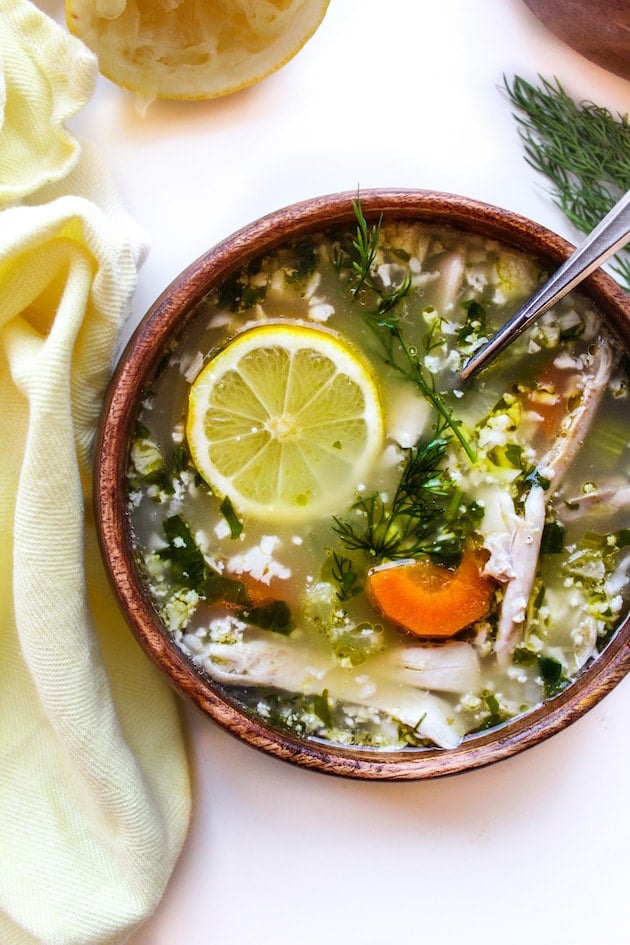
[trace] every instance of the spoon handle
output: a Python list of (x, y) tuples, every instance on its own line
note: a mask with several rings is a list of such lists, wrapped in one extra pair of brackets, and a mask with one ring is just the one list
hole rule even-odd
[(550, 278), (495, 335), (468, 360), (461, 371), (461, 379), (466, 379), (501, 352), (519, 336), (534, 320), (545, 312), (626, 243), (630, 235), (630, 191), (628, 191), (581, 244)]

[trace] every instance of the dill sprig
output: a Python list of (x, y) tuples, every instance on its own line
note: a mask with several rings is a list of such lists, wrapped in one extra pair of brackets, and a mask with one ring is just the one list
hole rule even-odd
[(457, 439), (471, 463), (476, 461), (475, 451), (463, 431), (461, 423), (453, 414), (435, 384), (435, 380), (431, 375), (427, 378), (415, 347), (409, 344), (402, 331), (399, 315), (391, 310), (391, 306), (381, 311), (380, 306), (376, 313), (366, 315), (365, 320), (378, 339), (383, 349), (385, 362), (398, 372), (413, 381), (437, 412), (441, 421), (448, 426)]
[(385, 292), (373, 274), (373, 266), (380, 244), (382, 216), (370, 227), (366, 221), (359, 196), (351, 203), (357, 222), (356, 233), (352, 243), (356, 256), (351, 261), (352, 297), (356, 299), (358, 291), (364, 287), (371, 290), (378, 299), (376, 310), (364, 314), (364, 319), (380, 342), (385, 362), (412, 381), (438, 413), (439, 423), (444, 423), (452, 431), (471, 463), (475, 462), (476, 456), (472, 446), (463, 432), (461, 423), (454, 415), (446, 403), (443, 396), (436, 386), (433, 377), (427, 377), (415, 347), (407, 342), (401, 326), (399, 313), (393, 311), (412, 290), (412, 281), (409, 275), (400, 284)]
[(371, 281), (371, 271), (378, 251), (382, 218), (382, 213), (377, 223), (369, 227), (362, 211), (359, 197), (351, 202), (357, 222), (356, 234), (352, 242), (357, 258), (352, 260), (352, 269), (354, 280), (352, 293), (354, 299), (364, 284), (368, 283), (373, 288)]
[(460, 559), (465, 539), (479, 520), (474, 505), (466, 511), (462, 510), (463, 494), (444, 467), (449, 440), (442, 427), (438, 434), (430, 440), (422, 441), (407, 451), (403, 470), (392, 500), (388, 503), (376, 492), (353, 503), (352, 509), (356, 514), (355, 521), (334, 517), (334, 529), (347, 549), (353, 551), (361, 551), (377, 562), (425, 555), (449, 566), (456, 565)]
[(340, 601), (345, 601), (361, 593), (362, 587), (359, 581), (359, 576), (352, 561), (345, 556), (339, 554), (333, 550), (332, 555), (332, 559), (331, 576), (336, 583), (338, 588), (336, 595)]
[[(515, 115), (527, 162), (551, 182), (551, 197), (572, 224), (583, 233), (590, 232), (630, 187), (630, 126), (627, 116), (613, 114), (607, 109), (590, 102), (575, 103), (556, 79), (552, 82), (541, 77), (539, 87), (516, 75), (510, 83), (504, 76), (504, 87), (511, 102), (519, 110)], [(630, 293), (630, 254), (627, 248), (618, 254), (611, 266), (626, 290)]]

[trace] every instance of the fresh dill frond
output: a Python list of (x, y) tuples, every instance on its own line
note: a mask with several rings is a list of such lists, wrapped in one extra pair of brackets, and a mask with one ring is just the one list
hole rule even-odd
[(363, 285), (371, 281), (371, 271), (379, 248), (382, 214), (376, 224), (369, 226), (363, 213), (359, 195), (356, 199), (351, 202), (357, 222), (356, 234), (352, 242), (357, 258), (352, 260), (353, 281), (354, 281), (352, 292), (355, 299)]
[(365, 321), (375, 334), (381, 345), (385, 362), (413, 382), (438, 413), (438, 424), (446, 424), (459, 442), (471, 463), (475, 462), (476, 456), (472, 445), (462, 430), (462, 426), (446, 403), (433, 378), (427, 376), (415, 347), (407, 342), (401, 327), (399, 313), (394, 310), (410, 293), (413, 287), (411, 276), (407, 275), (399, 286), (384, 291), (373, 276), (372, 268), (379, 246), (381, 234), (382, 214), (376, 225), (369, 226), (363, 212), (360, 197), (351, 203), (357, 222), (356, 236), (351, 243), (356, 255), (351, 262), (353, 278), (352, 298), (356, 297), (361, 286), (369, 289), (377, 296), (376, 308), (364, 315)]
[(338, 587), (336, 594), (338, 600), (345, 601), (361, 593), (362, 587), (359, 581), (359, 576), (351, 559), (334, 551), (332, 553), (332, 563), (331, 574)]
[[(607, 109), (590, 102), (575, 102), (566, 92), (558, 80), (550, 81), (541, 76), (539, 87), (518, 76), (514, 76), (511, 83), (504, 77), (504, 88), (511, 102), (519, 110), (515, 115), (527, 162), (550, 181), (552, 199), (576, 228), (585, 233), (590, 232), (630, 187), (630, 125), (627, 115), (615, 115)], [(625, 289), (630, 293), (630, 253), (627, 247), (616, 256), (611, 266)]]
[(472, 445), (462, 429), (462, 425), (450, 409), (435, 384), (435, 379), (424, 370), (415, 346), (409, 344), (403, 332), (398, 314), (388, 309), (381, 315), (378, 310), (374, 313), (365, 315), (365, 320), (380, 341), (385, 362), (398, 372), (409, 379), (418, 387), (425, 398), (434, 408), (439, 416), (439, 423), (447, 425), (460, 444), (471, 463), (476, 462), (476, 455)]
[(389, 292), (381, 295), (375, 315), (378, 319), (383, 319), (385, 315), (395, 307), (408, 295), (412, 288), (412, 282), (411, 278), (408, 274), (401, 284)]
[(378, 492), (359, 499), (352, 505), (353, 519), (335, 517), (333, 528), (347, 549), (366, 553), (375, 562), (421, 556), (427, 556), (449, 566), (456, 565), (461, 556), (465, 540), (479, 521), (478, 509), (473, 505), (464, 509), (463, 495), (444, 467), (449, 439), (441, 434), (429, 440), (422, 441), (407, 451), (402, 473), (391, 503), (387, 503)]

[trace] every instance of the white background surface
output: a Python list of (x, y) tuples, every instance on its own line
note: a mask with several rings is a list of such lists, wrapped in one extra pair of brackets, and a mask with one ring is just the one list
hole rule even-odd
[[(132, 937), (129, 945), (316, 945), (403, 945), (408, 942), (586, 945), (626, 945), (630, 940), (630, 680), (624, 682), (585, 718), (541, 746), (492, 768), (433, 783), (374, 784), (339, 780), (291, 767), (240, 744), (191, 710), (183, 708), (192, 764), (194, 811), (189, 837), (165, 896), (154, 917)], [(176, 274), (210, 246), (259, 215), (304, 198), (328, 192), (375, 186), (409, 186), (452, 191), (497, 204), (532, 217), (574, 241), (579, 238), (548, 199), (544, 183), (525, 163), (508, 102), (500, 90), (503, 75), (558, 77), (569, 93), (626, 114), (630, 109), (630, 83), (600, 69), (555, 39), (518, 0), (332, 0), (325, 21), (301, 53), (282, 70), (250, 90), (210, 103), (155, 103), (142, 118), (131, 96), (104, 80), (73, 128), (100, 147), (132, 216), (148, 231), (152, 249), (141, 273), (132, 325)], [(62, 20), (57, 0), (41, 3)]]

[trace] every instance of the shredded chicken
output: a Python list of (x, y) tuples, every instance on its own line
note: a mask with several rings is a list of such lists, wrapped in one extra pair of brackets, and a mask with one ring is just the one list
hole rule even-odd
[[(503, 667), (507, 664), (521, 637), (527, 610), (527, 606), (534, 584), (541, 539), (545, 521), (545, 493), (541, 486), (534, 485), (527, 496), (522, 517), (505, 506), (512, 501), (507, 495), (503, 500), (503, 526), (486, 532), (484, 544), (490, 555), (484, 571), (505, 584), (495, 646), (497, 660)], [(575, 407), (561, 424), (558, 434), (537, 462), (540, 474), (550, 481), (548, 494), (557, 489), (582, 444), (606, 389), (616, 360), (612, 350), (610, 340), (602, 336), (590, 358), (589, 369), (579, 379), (580, 397)]]
[(565, 522), (579, 521), (587, 512), (589, 516), (601, 518), (611, 518), (621, 511), (630, 509), (630, 486), (623, 480), (611, 479), (589, 493), (580, 493), (576, 495), (563, 494), (558, 497), (557, 504), (562, 504), (562, 517)]
[(533, 486), (525, 502), (523, 517), (516, 515), (514, 525), (510, 533), (507, 552), (509, 557), (511, 575), (505, 585), (495, 644), (496, 657), (500, 665), (506, 665), (521, 634), (534, 581), (545, 519), (545, 495), (541, 486)]
[(205, 650), (202, 662), (204, 668), (215, 680), (230, 685), (271, 686), (312, 695), (327, 690), (332, 700), (378, 709), (444, 748), (457, 747), (465, 733), (464, 729), (449, 704), (426, 690), (464, 693), (475, 688), (478, 683), (479, 664), (477, 654), (470, 644), (459, 642), (427, 647), (415, 646), (399, 647), (385, 658), (385, 672), (380, 670), (376, 682), (369, 676), (369, 663), (350, 670), (342, 668), (332, 656), (322, 653), (315, 659), (300, 642), (288, 638), (263, 638), (253, 632), (239, 643), (231, 644), (210, 643)]
[(610, 340), (603, 336), (598, 339), (596, 349), (591, 356), (591, 364), (594, 370), (591, 374), (586, 369), (580, 380), (581, 394), (578, 405), (568, 414), (551, 446), (539, 461), (538, 465), (542, 475), (550, 480), (550, 490), (557, 489), (567, 470), (573, 461), (583, 442), (608, 385), (616, 360)]

